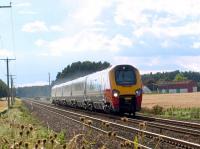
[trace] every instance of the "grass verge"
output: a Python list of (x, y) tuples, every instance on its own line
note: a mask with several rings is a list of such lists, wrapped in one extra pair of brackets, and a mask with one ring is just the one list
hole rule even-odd
[(33, 118), (29, 112), (19, 99), (17, 100), (14, 106), (6, 113), (1, 115), (0, 118), (0, 149), (37, 149), (41, 148), (52, 149), (62, 149), (69, 148), (69, 146), (72, 146), (74, 142), (67, 142), (65, 139), (65, 135), (64, 131), (59, 132), (61, 133), (56, 133), (51, 130), (44, 127), (41, 124), (37, 119)]
[[(43, 126), (36, 118), (34, 118), (27, 108), (23, 104), (21, 100), (16, 100), (16, 102), (12, 108), (10, 108), (8, 112), (0, 115), (0, 149), (79, 149), (77, 148), (85, 149), (96, 148), (101, 149), (105, 149), (116, 139), (109, 136), (103, 135), (97, 135), (94, 139), (92, 136), (94, 130), (90, 129), (85, 133), (79, 134), (75, 134), (70, 140), (66, 140), (66, 136), (67, 130), (64, 130), (59, 133), (56, 133), (52, 130)], [(93, 124), (88, 119), (82, 122), (89, 125)], [(105, 138), (108, 142), (103, 141), (102, 138)], [(83, 124), (83, 131), (85, 128)]]
[(179, 108), (175, 107), (165, 108), (161, 106), (157, 105), (156, 105), (151, 108), (142, 108), (141, 112), (147, 115), (154, 115), (163, 117), (168, 118), (176, 119), (181, 120), (200, 120), (200, 108), (195, 108), (197, 107), (191, 108)]

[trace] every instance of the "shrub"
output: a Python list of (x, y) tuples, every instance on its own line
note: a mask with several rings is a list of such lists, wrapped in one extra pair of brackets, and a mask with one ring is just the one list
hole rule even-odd
[(152, 107), (152, 113), (156, 115), (162, 115), (163, 114), (163, 110), (164, 108), (158, 105), (156, 105)]

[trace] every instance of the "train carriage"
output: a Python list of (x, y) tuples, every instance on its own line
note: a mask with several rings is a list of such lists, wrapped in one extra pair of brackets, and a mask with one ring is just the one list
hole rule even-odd
[(53, 86), (51, 94), (53, 103), (71, 106), (75, 107), (79, 107), (92, 110), (102, 110), (108, 112), (127, 113), (131, 113), (135, 114), (135, 112), (141, 110), (142, 94), (142, 86), (141, 77), (138, 70), (134, 67), (130, 65), (118, 65), (107, 69), (77, 79), (57, 85)]

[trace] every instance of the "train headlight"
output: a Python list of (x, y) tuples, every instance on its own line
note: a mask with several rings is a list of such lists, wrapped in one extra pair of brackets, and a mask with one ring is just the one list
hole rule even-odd
[(137, 89), (139, 90), (136, 90), (135, 94), (136, 92), (136, 96), (141, 96), (142, 94), (142, 89)]
[(115, 90), (113, 90), (113, 97), (117, 98), (118, 96), (119, 98), (119, 91)]
[(116, 92), (114, 93), (113, 94), (114, 97), (118, 97), (118, 93)]

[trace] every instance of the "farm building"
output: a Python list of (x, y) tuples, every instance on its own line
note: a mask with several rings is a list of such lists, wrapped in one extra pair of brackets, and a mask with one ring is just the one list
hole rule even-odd
[(146, 86), (143, 86), (143, 93), (148, 94), (153, 92)]
[(168, 82), (164, 82), (157, 84), (157, 91), (160, 93), (182, 93), (193, 92), (197, 92), (197, 83), (195, 81), (189, 80), (185, 80), (187, 81), (178, 81)]

